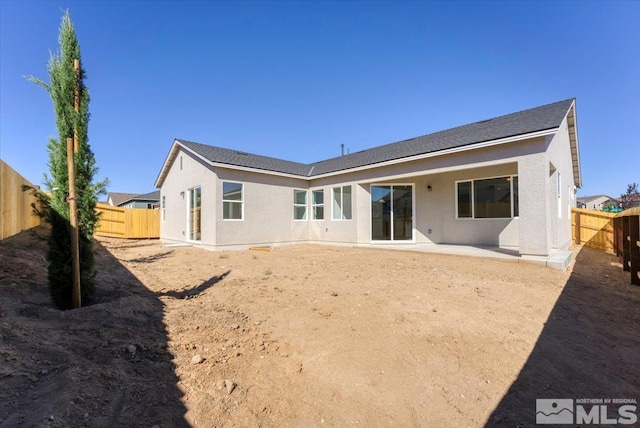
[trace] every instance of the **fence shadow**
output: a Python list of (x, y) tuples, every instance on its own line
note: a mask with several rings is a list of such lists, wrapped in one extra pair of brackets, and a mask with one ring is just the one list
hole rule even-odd
[[(628, 286), (628, 279), (617, 265), (615, 257), (597, 250), (585, 247), (579, 252), (571, 275), (549, 316), (533, 350), (518, 376), (486, 422), (486, 426), (534, 426), (536, 422), (536, 398), (570, 399), (593, 398), (628, 398), (640, 400), (640, 365), (638, 361), (640, 350), (640, 287)], [(617, 417), (617, 406), (609, 405), (609, 417)]]
[[(70, 311), (60, 311), (53, 307), (47, 285), (46, 243), (29, 230), (0, 242), (0, 352), (4, 361), (0, 370), (0, 427), (27, 426), (83, 426), (102, 427), (125, 426), (160, 426), (189, 427), (184, 417), (186, 411), (168, 344), (167, 330), (163, 320), (163, 305), (157, 294), (153, 293), (96, 240), (97, 295), (94, 304)], [(47, 235), (46, 231), (36, 230), (37, 235)]]

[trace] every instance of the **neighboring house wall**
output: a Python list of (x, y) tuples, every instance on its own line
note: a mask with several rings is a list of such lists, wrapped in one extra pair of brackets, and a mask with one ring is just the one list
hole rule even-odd
[(151, 209), (158, 206), (158, 202), (156, 201), (133, 201), (128, 203), (121, 206), (123, 208), (148, 209)]
[(591, 201), (587, 204), (587, 209), (603, 210), (604, 206), (611, 201), (610, 197), (604, 196)]

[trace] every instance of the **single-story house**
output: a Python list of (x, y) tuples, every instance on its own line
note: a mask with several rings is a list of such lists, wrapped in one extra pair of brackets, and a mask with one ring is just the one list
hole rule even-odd
[(620, 208), (620, 201), (614, 198), (610, 197), (606, 195), (597, 195), (593, 196), (577, 197), (577, 207), (580, 208), (597, 210), (602, 211), (605, 207), (609, 206), (613, 208)]
[(511, 249), (526, 258), (543, 258), (567, 248), (572, 242), (570, 211), (576, 204), (575, 193), (581, 181), (575, 98), (458, 127), (309, 164), (305, 164), (177, 139), (173, 143), (155, 183), (161, 194), (161, 240), (167, 243), (189, 243), (215, 250), (248, 248), (254, 246), (315, 243), (361, 245), (416, 245), (459, 244), (471, 246), (493, 246)]
[(153, 209), (159, 208), (160, 192), (161, 191), (157, 190), (144, 194), (139, 194), (109, 192), (107, 202), (109, 205), (116, 206), (123, 208)]

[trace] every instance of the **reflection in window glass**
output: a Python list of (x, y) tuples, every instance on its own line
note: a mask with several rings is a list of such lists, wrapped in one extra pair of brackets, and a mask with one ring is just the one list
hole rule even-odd
[(222, 183), (223, 191), (223, 220), (242, 220), (243, 216), (243, 183), (224, 182)]
[(510, 177), (497, 178), (482, 180), (474, 180), (474, 214), (475, 218), (511, 218), (511, 212)]
[(458, 209), (458, 218), (468, 218), (472, 217), (471, 194), (471, 181), (467, 182), (459, 182), (457, 186), (458, 196), (457, 195)]

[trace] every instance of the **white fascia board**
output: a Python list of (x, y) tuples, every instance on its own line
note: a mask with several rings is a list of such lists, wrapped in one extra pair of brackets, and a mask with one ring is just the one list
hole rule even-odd
[(582, 186), (581, 166), (580, 161), (580, 155), (578, 133), (578, 128), (576, 108), (575, 103), (576, 103), (575, 98), (567, 114), (567, 118), (571, 114), (573, 118), (573, 125), (575, 137), (574, 142), (570, 141), (572, 158), (574, 155), (573, 150), (575, 147), (575, 157), (576, 158), (572, 159), (574, 169), (573, 174), (576, 187), (581, 188)]
[(174, 139), (174, 140), (161, 169), (158, 175), (154, 184), (155, 188), (160, 188), (163, 183), (169, 168), (170, 168), (171, 164), (175, 157), (177, 149), (177, 145), (179, 145), (178, 141)]

